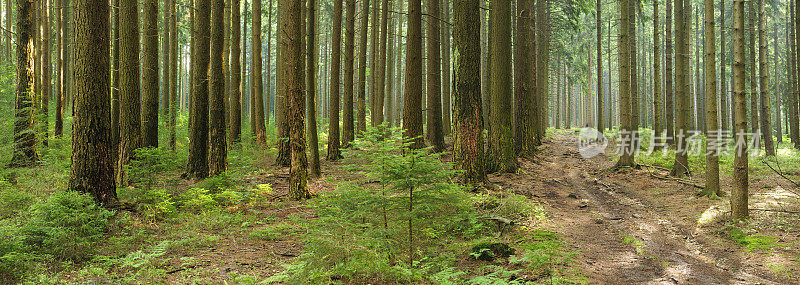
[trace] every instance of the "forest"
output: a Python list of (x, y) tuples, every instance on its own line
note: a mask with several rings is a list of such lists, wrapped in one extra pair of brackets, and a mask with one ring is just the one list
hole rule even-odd
[(800, 284), (800, 0), (254, 0), (0, 0), (0, 284)]

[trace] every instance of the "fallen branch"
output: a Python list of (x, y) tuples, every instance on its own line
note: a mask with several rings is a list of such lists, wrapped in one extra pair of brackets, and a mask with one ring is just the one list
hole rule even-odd
[[(795, 187), (800, 187), (800, 183), (796, 182), (792, 180), (786, 176), (781, 172), (775, 169), (766, 161), (762, 161), (762, 163), (763, 163), (769, 167), (772, 171), (776, 173), (783, 178), (795, 185)], [(800, 194), (791, 190), (787, 190), (789, 191), (795, 194), (796, 194), (800, 195)]]
[(640, 164), (643, 166), (651, 168), (660, 170), (668, 172), (672, 170), (664, 167), (663, 167), (652, 165), (644, 164)]

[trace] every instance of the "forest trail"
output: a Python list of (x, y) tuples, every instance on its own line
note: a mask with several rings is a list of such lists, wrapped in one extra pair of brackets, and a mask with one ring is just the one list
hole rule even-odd
[(675, 182), (653, 178), (646, 169), (611, 170), (614, 162), (602, 155), (589, 159), (581, 158), (577, 148), (577, 135), (557, 133), (544, 146), (536, 162), (523, 162), (521, 175), (533, 179), (512, 179), (513, 174), (490, 177), (491, 182), (537, 201), (546, 207), (548, 218), (543, 226), (563, 236), (578, 254), (576, 259), (581, 272), (593, 283), (609, 284), (786, 284), (790, 282), (771, 273), (755, 256), (737, 249), (737, 245), (698, 225), (698, 218), (713, 213), (722, 213), (727, 201), (694, 198), (697, 189)]

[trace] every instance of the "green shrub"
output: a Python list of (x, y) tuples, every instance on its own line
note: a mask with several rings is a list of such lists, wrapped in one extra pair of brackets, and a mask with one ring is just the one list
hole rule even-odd
[(6, 218), (14, 216), (14, 215), (27, 209), (35, 196), (25, 191), (20, 191), (19, 189), (12, 187), (8, 180), (3, 177), (0, 177), (0, 218)]
[(151, 188), (162, 174), (171, 170), (178, 169), (181, 163), (179, 157), (173, 152), (166, 148), (155, 148), (150, 147), (135, 149), (135, 159), (131, 159), (130, 163), (124, 167), (127, 170), (132, 182), (143, 184), (143, 188)]
[(109, 220), (114, 213), (98, 206), (90, 195), (69, 191), (56, 193), (43, 202), (34, 204), (30, 210), (30, 218), (22, 229), (23, 240), (25, 245), (30, 247), (36, 252), (53, 256), (56, 260), (83, 261), (89, 259), (93, 254), (95, 244), (102, 238), (107, 229)]
[(18, 225), (8, 219), (0, 220), (0, 284), (13, 284), (19, 281), (24, 275), (29, 268), (29, 260), (33, 258), (28, 252), (27, 247), (23, 244), (23, 240), (19, 233)]
[(170, 194), (165, 189), (157, 188), (146, 188), (142, 189), (138, 188), (123, 188), (118, 191), (120, 199), (130, 201), (136, 204), (137, 210), (146, 218), (152, 220), (161, 220), (172, 217), (177, 213), (175, 203), (172, 199)]

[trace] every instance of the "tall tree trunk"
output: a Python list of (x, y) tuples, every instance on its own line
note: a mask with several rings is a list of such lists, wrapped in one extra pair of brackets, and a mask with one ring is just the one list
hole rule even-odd
[(686, 37), (688, 25), (686, 14), (686, 6), (684, 0), (677, 0), (675, 3), (675, 20), (676, 61), (675, 65), (676, 73), (676, 132), (675, 136), (677, 146), (675, 162), (670, 175), (681, 177), (689, 174), (686, 138), (687, 137), (691, 122), (689, 115), (690, 102), (689, 93), (689, 85), (687, 81), (689, 77), (688, 70), (688, 46)]
[(354, 63), (355, 25), (355, 0), (346, 0), (346, 6), (345, 42), (344, 57), (344, 94), (342, 107), (343, 119), (342, 125), (343, 129), (343, 135), (342, 147), (349, 147), (354, 139), (354, 67)]
[(162, 78), (161, 83), (163, 87), (161, 89), (161, 105), (160, 107), (162, 112), (161, 116), (167, 119), (169, 115), (170, 97), (169, 89), (170, 79), (170, 68), (171, 62), (170, 57), (171, 55), (169, 51), (171, 43), (170, 36), (171, 38), (170, 29), (170, 0), (165, 0), (163, 4), (163, 19), (162, 46), (161, 50), (162, 60)]
[[(396, 50), (397, 52), (395, 66), (397, 70), (397, 75), (393, 77), (395, 81), (394, 85), (395, 87), (394, 97), (395, 103), (395, 120), (394, 124), (397, 126), (401, 126), (402, 122), (402, 111), (404, 107), (402, 96), (404, 78), (403, 76), (404, 72), (403, 65), (403, 58), (404, 53), (402, 48), (404, 43), (403, 28), (404, 19), (402, 14), (397, 14), (398, 22), (396, 33), (397, 35), (397, 46)], [(400, 12), (405, 1), (397, 0), (395, 6), (396, 11)]]
[[(640, 98), (639, 92), (638, 59), (638, 51), (636, 27), (638, 22), (636, 15), (638, 3), (635, 1), (631, 0), (628, 7), (629, 11), (628, 16), (630, 22), (628, 36), (629, 54), (631, 58), (629, 63), (630, 65), (630, 86), (631, 120), (631, 129), (635, 141), (640, 125), (640, 106), (639, 102)], [(646, 104), (642, 104), (644, 107)], [(636, 149), (632, 149), (634, 152)]]
[(748, 47), (749, 55), (748, 59), (749, 63), (749, 71), (748, 75), (750, 84), (748, 89), (747, 89), (750, 100), (750, 111), (751, 133), (756, 133), (760, 130), (759, 127), (758, 88), (757, 84), (756, 47), (755, 43), (756, 35), (756, 12), (754, 4), (755, 0), (751, 1), (748, 1), (748, 19), (749, 43)]
[(491, 125), (488, 164), (491, 171), (495, 171), (511, 173), (515, 172), (518, 166), (514, 149), (511, 116), (512, 97), (511, 44), (511, 0), (498, 0), (492, 4), (491, 21), (494, 29), (490, 39), (490, 47), (493, 52), (491, 60), (492, 69), (491, 92), (492, 100), (490, 116), (492, 121)]
[(339, 90), (341, 66), (341, 45), (342, 37), (341, 33), (342, 23), (342, 0), (336, 0), (334, 3), (334, 8), (332, 34), (332, 58), (330, 68), (330, 81), (329, 86), (330, 90), (329, 94), (330, 98), (329, 105), (329, 119), (328, 142), (326, 159), (333, 161), (341, 158), (340, 146), (339, 115), (340, 94)]
[[(432, 17), (427, 21), (427, 33), (426, 46), (427, 58), (426, 62), (427, 66), (427, 92), (426, 92), (428, 104), (426, 114), (427, 118), (426, 122), (427, 126), (428, 137), (435, 152), (440, 152), (444, 150), (444, 144), (442, 126), (441, 89), (441, 61), (439, 20)], [(428, 14), (435, 15), (440, 15), (439, 5), (440, 0), (427, 0), (426, 7)], [(509, 135), (511, 137), (510, 119), (511, 117), (509, 113), (509, 124), (505, 127), (509, 127)], [(509, 27), (509, 40), (511, 35)], [(514, 140), (509, 136), (509, 141)], [(507, 75), (510, 79), (511, 74)], [(506, 24), (510, 25), (510, 21)], [(509, 111), (511, 111), (509, 103)]]
[[(73, 48), (74, 39), (72, 22), (73, 16), (73, 12), (72, 14), (74, 4), (70, 4), (75, 0), (63, 0), (64, 9), (64, 14), (62, 19), (68, 19), (62, 23), (64, 24), (63, 31), (63, 38), (67, 41), (65, 42), (64, 59), (65, 70), (64, 73), (64, 82), (72, 82), (74, 69), (73, 68), (72, 54), (74, 50)], [(74, 101), (72, 96), (74, 88), (72, 84), (67, 84), (67, 88), (65, 88), (64, 96), (65, 108), (69, 108), (71, 115), (74, 115), (73, 105)], [(115, 12), (115, 18), (119, 18)], [(119, 31), (119, 29), (115, 27), (115, 31)], [(112, 128), (116, 128), (116, 126), (112, 126)], [(118, 3), (118, 0), (114, 1)], [(115, 152), (116, 150), (116, 144), (115, 146)]]
[[(12, 34), (13, 36), (12, 29), (13, 31), (12, 23), (13, 13), (12, 4), (12, 0), (5, 0), (5, 25), (6, 29), (4, 33), (6, 41), (9, 43), (4, 51), (5, 57), (11, 60), (12, 58)], [(66, 0), (65, 3), (70, 3)]]
[(531, 34), (533, 7), (530, 0), (517, 0), (517, 10), (514, 51), (515, 56), (514, 65), (515, 71), (514, 82), (515, 86), (514, 90), (516, 107), (515, 109), (514, 140), (515, 150), (517, 154), (527, 157), (532, 157), (535, 151), (535, 143), (532, 135), (533, 120), (536, 118), (532, 116), (535, 107), (532, 98), (535, 94), (532, 87), (532, 78), (535, 74), (531, 71), (530, 63), (535, 55), (531, 53)]
[[(632, 58), (631, 53), (631, 38), (635, 36), (630, 34), (631, 30), (630, 25), (633, 25), (630, 16), (630, 0), (622, 0), (619, 7), (620, 11), (619, 44), (619, 53), (618, 57), (619, 63), (619, 106), (622, 140), (627, 143), (621, 146), (621, 155), (617, 163), (617, 167), (627, 167), (635, 164), (634, 154), (635, 148), (631, 144), (633, 138), (634, 123), (634, 119), (632, 114), (633, 108), (631, 92), (632, 86), (632, 78), (631, 74), (633, 69), (631, 63)], [(566, 105), (570, 106), (569, 101)]]
[(308, 138), (308, 142), (310, 149), (311, 161), (310, 159), (311, 177), (319, 177), (321, 173), (319, 158), (318, 135), (317, 130), (316, 99), (317, 77), (316, 79), (318, 60), (316, 50), (316, 28), (318, 19), (316, 18), (317, 4), (316, 0), (308, 0), (307, 3), (307, 42), (306, 50), (307, 54), (306, 69), (306, 85), (307, 89), (306, 98)]
[(716, 37), (715, 32), (716, 28), (714, 8), (714, 0), (704, 0), (704, 14), (705, 22), (704, 26), (705, 52), (704, 60), (705, 80), (705, 108), (706, 114), (705, 121), (708, 137), (706, 141), (706, 147), (707, 151), (706, 160), (706, 182), (704, 192), (704, 196), (721, 195), (719, 180), (719, 159), (717, 146), (724, 143), (720, 135), (722, 134), (719, 129), (717, 109), (716, 54)]
[[(63, 70), (64, 72), (63, 56), (64, 44), (61, 30), (63, 21), (62, 17), (63, 9), (61, 0), (55, 0), (55, 13), (53, 16), (56, 22), (56, 43), (57, 47), (56, 54), (56, 68), (55, 72), (56, 82), (55, 97), (56, 101), (54, 134), (57, 138), (61, 138), (63, 134), (63, 110), (64, 103), (63, 99), (64, 91)], [(7, 58), (11, 61), (11, 57)], [(12, 45), (9, 40), (9, 45)]]
[(225, 80), (224, 59), (224, 0), (212, 0), (211, 35), (210, 67), (209, 122), (209, 156), (208, 160), (209, 166), (209, 176), (215, 176), (224, 173), (227, 169), (227, 151), (225, 115)]
[(661, 85), (660, 46), (660, 32), (661, 34), (659, 19), (658, 1), (653, 1), (654, 16), (653, 19), (653, 77), (653, 94), (652, 92), (653, 100), (653, 129), (658, 136), (659, 138), (664, 130), (662, 123), (663, 118), (662, 111), (662, 101), (663, 95), (661, 91)]
[[(120, 34), (120, 0), (114, 0), (112, 8), (113, 14), (113, 43), (112, 52), (113, 56), (112, 87), (111, 95), (112, 99), (111, 106), (111, 132), (112, 150), (111, 148), (113, 162), (116, 164), (119, 159), (120, 127), (120, 75), (120, 50), (119, 46)], [(65, 21), (64, 29), (65, 45), (65, 70), (64, 79), (67, 83), (65, 89), (65, 100), (67, 94), (73, 87), (70, 79), (70, 67), (67, 63), (67, 58), (69, 57), (68, 44), (70, 40), (67, 37), (68, 22), (72, 21), (71, 17)], [(70, 0), (64, 0), (65, 4), (65, 12), (70, 9), (66, 6)]]
[(380, 8), (380, 2), (376, 0), (374, 9), (371, 10), (370, 33), (370, 42), (369, 46), (370, 50), (370, 60), (369, 67), (371, 71), (370, 74), (369, 88), (370, 108), (370, 125), (374, 127), (378, 127), (377, 108), (377, 100), (376, 95), (377, 95), (378, 65), (378, 50), (379, 42), (378, 38), (379, 32), (379, 24), (380, 20), (378, 12)]
[(489, 0), (480, 0), (485, 5), (480, 8), (480, 32), (481, 54), (481, 95), (482, 101), (482, 127), (487, 128), (489, 127), (490, 98), (490, 73), (489, 68), (490, 70), (489, 57), (490, 59), (488, 28), (490, 27), (487, 15), (490, 9), (491, 3)]
[[(733, 13), (733, 41), (734, 63), (733, 67), (734, 81), (734, 128), (736, 140), (747, 140), (746, 134), (747, 130), (747, 115), (745, 81), (745, 60), (744, 51), (745, 47), (744, 34), (744, 0), (734, 0)], [(734, 186), (731, 192), (731, 208), (733, 218), (741, 220), (747, 219), (749, 215), (748, 204), (748, 156), (746, 143), (736, 143), (734, 150)]]
[(159, 38), (158, 33), (158, 7), (157, 0), (145, 0), (143, 4), (142, 56), (142, 106), (141, 111), (142, 133), (142, 147), (158, 147), (159, 85), (158, 42)]
[(758, 33), (759, 43), (759, 59), (760, 113), (760, 130), (763, 136), (765, 150), (768, 156), (775, 156), (775, 152), (771, 121), (769, 90), (769, 85), (767, 61), (766, 17), (765, 13), (764, 0), (758, 0), (758, 23), (759, 29)]
[[(597, 104), (597, 129), (602, 133), (605, 128), (603, 110), (604, 112), (604, 107), (603, 79), (602, 56), (602, 13), (601, 0), (596, 0), (596, 34), (597, 64), (596, 69), (597, 77), (596, 88), (597, 96), (596, 100)], [(654, 12), (655, 17), (654, 18), (656, 23), (653, 29), (658, 29), (657, 18), (657, 1), (654, 1), (654, 7), (656, 7), (656, 12)], [(657, 127), (656, 130), (660, 131)], [(657, 42), (657, 35), (656, 40)]]
[(283, 8), (278, 10), (285, 13), (280, 17), (281, 35), (285, 36), (286, 43), (281, 50), (283, 60), (280, 64), (286, 64), (281, 81), (286, 83), (285, 89), (287, 93), (288, 112), (288, 120), (290, 127), (291, 163), (289, 183), (289, 198), (293, 200), (300, 200), (312, 197), (307, 187), (308, 163), (306, 155), (305, 124), (305, 96), (303, 88), (303, 81), (305, 77), (302, 64), (303, 60), (302, 46), (303, 40), (302, 22), (304, 21), (302, 14), (303, 0), (284, 0)]
[(673, 103), (674, 101), (675, 89), (673, 83), (673, 39), (672, 35), (673, 27), (672, 21), (673, 17), (673, 0), (666, 0), (666, 8), (665, 39), (665, 109), (666, 143), (669, 145), (673, 145), (673, 141), (675, 137), (675, 107)]
[(41, 15), (40, 24), (41, 46), (40, 50), (41, 62), (41, 91), (40, 95), (41, 99), (41, 108), (42, 120), (41, 124), (42, 132), (42, 146), (48, 146), (49, 132), (49, 102), (51, 86), (51, 66), (50, 25), (50, 0), (40, 0), (41, 9), (40, 14)]
[(388, 22), (389, 0), (383, 0), (382, 10), (381, 10), (380, 33), (378, 40), (378, 48), (375, 49), (377, 58), (376, 78), (374, 86), (374, 90), (375, 92), (373, 96), (375, 103), (375, 113), (373, 116), (373, 123), (375, 127), (379, 126), (384, 123), (384, 110), (386, 101), (386, 71), (387, 51), (388, 29)]
[(357, 127), (359, 132), (363, 132), (366, 131), (366, 80), (367, 58), (367, 49), (369, 14), (370, 4), (370, 0), (362, 0), (360, 29), (359, 40), (359, 52), (358, 77), (359, 79), (357, 87), (357, 106), (358, 110), (357, 119)]
[(421, 0), (409, 0), (408, 5), (408, 17), (406, 54), (405, 81), (403, 103), (403, 125), (404, 137), (412, 142), (409, 148), (416, 149), (422, 149), (425, 145), (423, 138), (422, 99), (422, 60), (421, 56), (422, 44), (422, 39)]
[(117, 184), (123, 184), (126, 178), (124, 167), (133, 157), (136, 149), (142, 146), (141, 120), (140, 115), (141, 106), (140, 77), (140, 66), (139, 54), (140, 48), (138, 10), (138, 2), (134, 0), (121, 0), (119, 9), (120, 15), (120, 37), (119, 41), (120, 65), (120, 117), (119, 121), (120, 127), (120, 137), (117, 169)]
[(168, 0), (170, 12), (169, 27), (171, 35), (170, 40), (170, 46), (169, 50), (170, 54), (170, 78), (168, 116), (169, 116), (168, 126), (169, 136), (168, 142), (170, 149), (174, 152), (176, 149), (176, 127), (178, 96), (178, 79), (180, 67), (179, 66), (182, 61), (179, 59), (178, 46), (177, 12), (177, 0)]
[(536, 69), (545, 72), (536, 72), (536, 94), (535, 101), (537, 117), (534, 124), (536, 145), (541, 145), (544, 138), (547, 125), (548, 115), (547, 115), (549, 91), (549, 58), (550, 36), (550, 6), (549, 1), (543, 0), (537, 0), (536, 13), (536, 57)]
[(720, 91), (720, 122), (720, 130), (730, 130), (729, 115), (729, 109), (728, 105), (729, 97), (727, 83), (727, 74), (726, 70), (727, 66), (727, 59), (726, 46), (727, 48), (726, 36), (727, 28), (725, 20), (725, 0), (720, 0), (720, 18), (719, 23), (721, 28), (719, 32), (721, 37), (720, 44)]
[(34, 91), (36, 79), (34, 76), (35, 72), (35, 58), (36, 54), (34, 48), (35, 34), (34, 17), (35, 11), (34, 0), (17, 0), (16, 49), (17, 61), (17, 85), (15, 93), (14, 149), (10, 167), (24, 167), (31, 166), (37, 163), (39, 159), (36, 149), (37, 140), (34, 128), (35, 124), (35, 96)]
[[(255, 124), (251, 126), (254, 137), (259, 144), (266, 144), (266, 133), (264, 109), (264, 89), (262, 77), (262, 45), (261, 30), (262, 6), (260, 0), (257, 0), (252, 2), (252, 40), (251, 44), (253, 51), (251, 57), (251, 76), (250, 80), (252, 85), (251, 102), (253, 110), (251, 121)], [(272, 2), (271, 0), (269, 2), (271, 12)]]
[(797, 71), (798, 66), (794, 63), (796, 62), (795, 29), (792, 28), (797, 20), (796, 17), (794, 3), (793, 1), (789, 1), (790, 5), (790, 15), (787, 30), (788, 39), (787, 40), (787, 52), (789, 53), (787, 65), (789, 65), (789, 91), (788, 89), (790, 119), (789, 123), (790, 127), (790, 139), (794, 145), (794, 148), (800, 149), (800, 123), (798, 105), (798, 97), (797, 88), (798, 84)]
[[(450, 20), (450, 1), (446, 0), (441, 0), (442, 19), (444, 22), (440, 23), (441, 37), (441, 42), (442, 66), (441, 70), (442, 74), (442, 130), (444, 135), (450, 134), (452, 126), (451, 113), (452, 109), (451, 104), (452, 93), (451, 95), (451, 72), (452, 68), (451, 61), (451, 44), (450, 39), (451, 35), (450, 30), (451, 28), (449, 24)], [(530, 16), (528, 16), (529, 24), (531, 20)]]
[(454, 139), (454, 163), (456, 168), (462, 171), (462, 182), (470, 184), (478, 184), (486, 181), (485, 162), (483, 148), (484, 144), (483, 139), (481, 92), (481, 55), (480, 46), (474, 43), (480, 42), (480, 8), (478, 0), (463, 0), (453, 2), (453, 36), (455, 52), (454, 67), (455, 120)]
[[(395, 110), (397, 103), (395, 100), (395, 78), (396, 70), (395, 57), (397, 56), (395, 52), (397, 24), (399, 23), (399, 17), (394, 14), (391, 14), (389, 20), (388, 28), (390, 28), (393, 34), (388, 35), (387, 58), (386, 83), (386, 89), (385, 94), (386, 106), (385, 110), (386, 118), (389, 127), (393, 127), (395, 116), (396, 118)], [(399, 0), (393, 0), (390, 2), (402, 2)]]
[[(75, 116), (73, 124), (71, 172), (68, 189), (91, 194), (97, 202), (108, 206), (117, 202), (112, 155), (111, 125), (108, 119), (110, 115), (110, 47), (109, 0), (76, 0), (75, 5), (76, 12), (73, 21), (75, 25), (75, 51), (76, 79), (73, 83), (76, 92), (75, 109)], [(25, 6), (29, 6), (31, 2), (19, 0), (21, 16), (25, 15)], [(18, 51), (22, 50), (24, 55), (24, 49), (18, 47)], [(18, 33), (25, 30), (19, 28)], [(24, 39), (20, 35), (17, 39)]]
[(230, 109), (229, 116), (230, 122), (229, 140), (232, 144), (241, 142), (241, 124), (242, 108), (241, 110), (242, 97), (241, 62), (241, 29), (240, 0), (231, 0), (232, 7), (231, 22), (231, 42), (230, 69), (231, 73)]
[(194, 118), (190, 132), (190, 139), (188, 165), (186, 172), (183, 177), (187, 179), (203, 179), (209, 176), (208, 152), (209, 132), (208, 133), (209, 109), (209, 83), (208, 76), (210, 53), (210, 33), (208, 24), (210, 20), (210, 0), (194, 0), (195, 4), (195, 11), (194, 30), (196, 34), (192, 36), (196, 38), (194, 51), (196, 54), (193, 58), (193, 65), (192, 70), (194, 79), (193, 86), (194, 84), (190, 112), (190, 116)]

